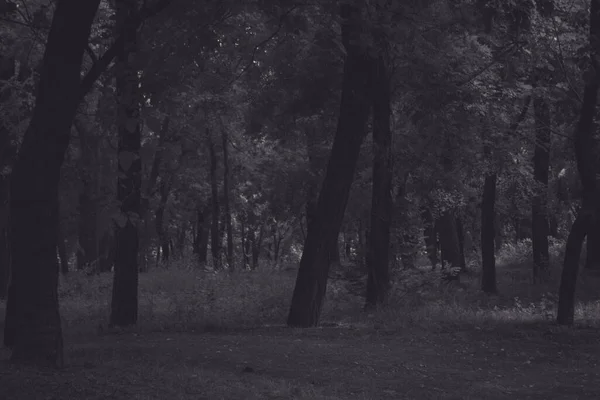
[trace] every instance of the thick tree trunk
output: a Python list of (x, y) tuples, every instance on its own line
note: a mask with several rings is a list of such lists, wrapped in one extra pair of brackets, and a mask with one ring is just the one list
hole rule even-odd
[(548, 237), (549, 233), (548, 216), (548, 183), (550, 152), (550, 142), (551, 132), (549, 107), (546, 99), (537, 96), (534, 100), (535, 130), (535, 147), (533, 160), (534, 168), (534, 179), (540, 186), (536, 192), (532, 199), (532, 241), (533, 263), (533, 281), (536, 282), (540, 279), (540, 273), (547, 276), (549, 269), (549, 248)]
[(219, 231), (219, 203), (218, 196), (217, 167), (217, 159), (214, 144), (210, 136), (210, 133), (207, 127), (206, 132), (208, 143), (210, 158), (210, 170), (211, 192), (212, 215), (211, 234), (211, 248), (213, 267), (216, 271), (221, 268), (221, 247)]
[(138, 253), (139, 249), (138, 226), (141, 209), (141, 175), (142, 167), (140, 155), (141, 141), (140, 112), (141, 98), (138, 86), (139, 82), (137, 71), (132, 64), (136, 42), (136, 25), (126, 23), (135, 12), (135, 4), (125, 2), (117, 2), (117, 24), (125, 24), (124, 30), (125, 39), (118, 53), (116, 69), (118, 144), (118, 169), (117, 196), (120, 203), (120, 212), (115, 225), (115, 236), (116, 244), (110, 326), (128, 326), (136, 323), (138, 314)]
[[(572, 227), (567, 241), (559, 294), (559, 300), (557, 318), (557, 323), (563, 325), (571, 325), (574, 321), (575, 292), (581, 248), (585, 237), (600, 221), (600, 195), (596, 177), (597, 165), (595, 156), (597, 151), (593, 135), (600, 76), (594, 68), (589, 71), (585, 71), (584, 76), (586, 80), (580, 117), (574, 135), (574, 148), (578, 171), (582, 185), (582, 206)], [(590, 12), (590, 40), (591, 58), (596, 60), (600, 52), (600, 0), (592, 0)]]
[(42, 365), (63, 365), (63, 344), (57, 292), (58, 276), (59, 269), (56, 254), (58, 226), (58, 190), (60, 170), (69, 141), (70, 129), (80, 98), (80, 76), (83, 53), (88, 39), (92, 22), (99, 4), (99, 0), (58, 0), (56, 6), (46, 46), (33, 116), (24, 137), (20, 152), (11, 177), (10, 199), (12, 276), (9, 294), (5, 332), (5, 340), (13, 349), (11, 360), (16, 363)]
[(224, 178), (223, 183), (224, 201), (224, 212), (227, 237), (227, 251), (226, 258), (229, 270), (234, 270), (235, 267), (234, 262), (234, 255), (232, 223), (231, 212), (230, 207), (229, 170), (228, 147), (229, 145), (228, 140), (228, 136), (225, 130), (223, 130), (222, 139), (223, 150)]
[[(563, 325), (572, 325), (574, 321), (575, 291), (582, 245), (586, 235), (598, 223), (600, 210), (598, 189), (596, 181), (596, 169), (595, 150), (593, 136), (598, 91), (600, 78), (596, 72), (585, 85), (580, 118), (574, 134), (574, 147), (578, 170), (582, 185), (582, 206), (568, 236), (559, 292), (559, 300), (557, 318), (557, 323)], [(592, 0), (590, 18), (590, 38), (592, 53), (592, 57), (596, 57), (600, 52), (598, 44), (600, 40), (600, 0)]]
[(372, 93), (373, 60), (366, 49), (358, 43), (360, 35), (364, 28), (360, 20), (360, 10), (346, 4), (341, 6), (342, 28), (342, 41), (347, 53), (345, 62), (340, 111), (337, 130), (323, 184), (319, 195), (314, 223), (310, 223), (294, 290), (291, 307), (287, 322), (289, 326), (305, 327), (316, 326), (319, 322), (329, 269), (329, 254), (332, 242), (336, 240), (343, 218), (357, 162), (361, 144), (364, 138), (371, 105)]
[(392, 177), (391, 132), (390, 125), (391, 111), (390, 76), (388, 68), (387, 51), (387, 44), (383, 44), (380, 49), (381, 53), (375, 62), (374, 76), (373, 115), (373, 176), (371, 206), (371, 225), (367, 265), (368, 274), (365, 309), (374, 309), (386, 302), (390, 286), (389, 262), (390, 256), (390, 238), (392, 203)]
[(586, 257), (585, 268), (593, 270), (600, 270), (600, 219), (591, 227), (587, 235), (586, 253)]
[(10, 254), (9, 223), (9, 176), (0, 175), (0, 299), (6, 299), (8, 294), (8, 289), (10, 273)]
[[(495, 208), (496, 186), (497, 177), (496, 173), (488, 173), (485, 177), (481, 207), (481, 242), (482, 266), (481, 289), (486, 293), (497, 293), (496, 276), (495, 251)], [(485, 152), (489, 155), (489, 151)]]

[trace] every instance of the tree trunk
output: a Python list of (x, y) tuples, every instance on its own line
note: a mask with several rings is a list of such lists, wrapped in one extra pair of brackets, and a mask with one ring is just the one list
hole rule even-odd
[(221, 247), (219, 231), (219, 203), (218, 196), (217, 167), (217, 162), (214, 144), (210, 136), (210, 133), (207, 127), (206, 132), (208, 143), (210, 158), (210, 170), (211, 192), (212, 215), (211, 234), (211, 250), (213, 263), (213, 267), (216, 271), (221, 268), (220, 246)]
[(234, 252), (233, 241), (232, 222), (230, 206), (229, 171), (228, 148), (228, 136), (224, 128), (222, 136), (223, 153), (224, 175), (223, 185), (224, 199), (224, 209), (227, 238), (227, 252), (226, 257), (229, 270), (234, 270), (235, 266), (233, 261), (234, 257), (233, 250)]
[(342, 41), (347, 53), (344, 66), (341, 103), (337, 130), (323, 184), (319, 195), (314, 223), (309, 225), (293, 295), (292, 302), (287, 322), (289, 326), (305, 327), (316, 326), (319, 322), (329, 269), (329, 254), (332, 242), (336, 240), (342, 221), (360, 150), (366, 131), (367, 122), (370, 112), (372, 93), (373, 60), (358, 38), (363, 30), (360, 18), (360, 10), (348, 4), (343, 4), (340, 11), (342, 19)]
[(460, 260), (460, 266), (461, 272), (466, 272), (466, 268), (465, 245), (465, 235), (463, 223), (461, 217), (456, 217), (457, 235), (459, 244)]
[(125, 38), (118, 52), (116, 68), (118, 143), (118, 168), (117, 195), (120, 206), (120, 212), (115, 225), (115, 238), (116, 244), (110, 326), (128, 326), (136, 323), (138, 314), (138, 252), (139, 248), (138, 225), (141, 209), (141, 175), (142, 167), (140, 155), (141, 141), (140, 113), (141, 101), (137, 71), (132, 64), (136, 43), (136, 25), (127, 23), (135, 12), (135, 3), (123, 1), (116, 4), (117, 24), (125, 24), (123, 31)]
[(421, 217), (423, 221), (424, 229), (424, 240), (426, 247), (427, 254), (432, 266), (432, 271), (436, 268), (438, 261), (438, 246), (437, 233), (435, 229), (435, 222), (432, 215), (431, 211), (427, 208), (423, 207), (421, 213)]
[(533, 262), (533, 281), (536, 282), (540, 279), (540, 271), (545, 277), (549, 270), (549, 248), (548, 237), (549, 233), (548, 216), (548, 181), (550, 154), (550, 141), (551, 133), (549, 107), (546, 99), (537, 96), (534, 100), (535, 130), (535, 147), (533, 160), (534, 168), (534, 179), (539, 185), (532, 199), (532, 240)]
[(586, 252), (586, 257), (585, 268), (592, 270), (600, 270), (600, 223), (596, 222), (590, 229), (587, 235)]
[(194, 254), (197, 254), (199, 266), (203, 268), (206, 264), (207, 260), (208, 247), (209, 225), (207, 220), (209, 215), (210, 209), (209, 207), (204, 205), (198, 201), (196, 209), (197, 216), (196, 227), (196, 235), (194, 239)]
[(162, 253), (162, 261), (169, 263), (168, 262), (170, 258), (169, 237), (164, 227), (164, 214), (166, 206), (170, 192), (170, 183), (163, 181), (159, 184), (160, 189), (159, 191), (161, 196), (159, 202), (158, 206), (155, 213), (155, 224), (156, 230)]
[(11, 177), (10, 197), (12, 277), (9, 292), (5, 330), (5, 340), (13, 349), (11, 360), (19, 364), (52, 365), (62, 366), (63, 361), (63, 344), (57, 292), (58, 276), (59, 269), (56, 254), (58, 226), (58, 189), (61, 165), (69, 142), (70, 129), (80, 98), (80, 76), (83, 53), (88, 40), (92, 23), (100, 0), (59, 0), (56, 5), (42, 64), (42, 70), (33, 114), (21, 146), (20, 152)]
[(8, 289), (10, 274), (10, 248), (9, 225), (9, 176), (5, 175), (0, 175), (0, 300), (6, 299), (8, 294)]
[[(486, 293), (497, 293), (496, 276), (495, 253), (495, 242), (494, 238), (495, 234), (495, 208), (496, 186), (497, 177), (496, 173), (488, 173), (485, 177), (481, 207), (481, 242), (482, 266), (481, 289)], [(489, 146), (486, 146), (486, 153), (490, 154)]]
[(391, 109), (390, 79), (387, 38), (379, 38), (379, 54), (374, 62), (373, 91), (372, 103), (373, 111), (373, 157), (372, 186), (369, 245), (366, 263), (368, 273), (365, 306), (365, 310), (372, 310), (386, 303), (391, 285), (389, 269), (390, 251), (390, 239), (392, 204), (392, 166), (391, 143), (392, 136), (390, 127)]
[[(567, 240), (559, 293), (559, 300), (557, 318), (557, 323), (563, 325), (572, 325), (574, 321), (575, 291), (581, 248), (586, 235), (600, 220), (600, 212), (598, 186), (596, 182), (596, 154), (597, 150), (594, 145), (594, 124), (600, 75), (593, 70), (584, 72), (584, 78), (586, 82), (580, 116), (574, 135), (574, 148), (578, 171), (582, 186), (582, 204)], [(591, 58), (596, 59), (600, 52), (598, 44), (600, 40), (600, 0), (591, 0), (590, 31)]]

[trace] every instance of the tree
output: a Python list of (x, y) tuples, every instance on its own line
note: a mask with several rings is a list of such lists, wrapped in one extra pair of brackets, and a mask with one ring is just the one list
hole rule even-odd
[(532, 241), (533, 263), (533, 281), (536, 282), (540, 277), (540, 273), (547, 275), (549, 268), (549, 249), (548, 238), (549, 234), (548, 207), (548, 183), (549, 173), (551, 125), (550, 124), (550, 109), (547, 101), (542, 95), (538, 95), (533, 101), (533, 105), (535, 120), (535, 145), (533, 161), (534, 169), (534, 178), (538, 186), (535, 194), (532, 199)]
[(379, 54), (375, 63), (373, 83), (374, 88), (373, 99), (373, 172), (371, 214), (371, 224), (367, 262), (368, 276), (365, 308), (370, 309), (382, 304), (386, 301), (390, 285), (389, 267), (390, 249), (390, 232), (392, 216), (392, 187), (391, 130), (390, 126), (391, 112), (391, 96), (388, 48), (387, 38), (383, 37), (378, 40), (384, 43), (379, 43)]
[(600, 85), (600, 77), (598, 61), (600, 54), (600, 0), (591, 0), (589, 37), (590, 47), (590, 65), (584, 75), (585, 85), (579, 120), (574, 133), (574, 148), (578, 171), (582, 186), (582, 205), (572, 226), (567, 239), (559, 293), (559, 300), (557, 316), (557, 323), (563, 325), (572, 325), (574, 321), (575, 290), (582, 246), (586, 236), (599, 220), (600, 206), (600, 195), (596, 181), (595, 151), (593, 136), (598, 92)]
[(42, 70), (33, 115), (26, 133), (11, 177), (10, 188), (12, 278), (10, 286), (5, 329), (5, 344), (13, 349), (11, 360), (16, 363), (61, 366), (63, 362), (63, 342), (57, 296), (58, 272), (57, 246), (58, 226), (58, 189), (60, 170), (69, 141), (70, 128), (80, 99), (80, 77), (83, 54), (100, 0), (58, 0), (54, 13), (42, 64)]
[(342, 42), (346, 51), (341, 102), (337, 129), (325, 177), (318, 198), (314, 222), (309, 225), (287, 322), (289, 326), (305, 327), (314, 326), (318, 324), (325, 294), (329, 268), (329, 253), (333, 242), (337, 240), (356, 166), (361, 144), (366, 133), (366, 126), (370, 111), (372, 92), (373, 59), (365, 45), (361, 45), (360, 35), (364, 32), (365, 27), (361, 17), (362, 10), (351, 4), (341, 3), (340, 12), (342, 28)]
[(138, 73), (133, 63), (137, 38), (137, 25), (133, 23), (136, 13), (136, 3), (129, 0), (116, 1), (117, 26), (121, 27), (123, 38), (117, 53), (116, 80), (118, 147), (118, 163), (117, 198), (120, 204), (120, 211), (115, 224), (115, 238), (116, 244), (110, 322), (110, 326), (123, 326), (132, 325), (137, 322), (138, 308), (138, 252), (139, 248), (138, 227), (141, 210), (141, 173), (142, 167), (140, 155), (141, 139), (140, 114), (141, 100)]

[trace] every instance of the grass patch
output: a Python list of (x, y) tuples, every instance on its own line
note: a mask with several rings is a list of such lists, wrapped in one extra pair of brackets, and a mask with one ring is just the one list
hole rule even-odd
[(90, 276), (77, 272), (61, 279), (59, 292), (65, 335), (67, 368), (57, 371), (17, 368), (6, 363), (8, 351), (0, 352), (0, 399), (375, 399), (495, 399), (600, 398), (600, 377), (597, 373), (600, 356), (596, 343), (600, 304), (597, 292), (598, 278), (584, 270), (578, 287), (577, 324), (574, 328), (557, 327), (554, 322), (560, 264), (554, 261), (549, 279), (542, 284), (531, 286), (529, 265), (513, 247), (499, 257), (505, 264), (498, 265), (498, 294), (492, 296), (480, 293), (478, 264), (472, 263), (469, 274), (461, 276), (461, 285), (442, 283), (437, 273), (431, 273), (426, 267), (409, 271), (396, 271), (389, 304), (373, 313), (362, 313), (363, 297), (350, 293), (344, 280), (330, 280), (321, 328), (291, 329), (284, 327), (295, 279), (295, 272), (265, 270), (218, 274), (186, 268), (185, 263), (173, 263), (170, 269), (156, 269), (140, 275), (139, 322), (135, 328), (110, 332), (106, 331), (113, 277), (109, 274)]

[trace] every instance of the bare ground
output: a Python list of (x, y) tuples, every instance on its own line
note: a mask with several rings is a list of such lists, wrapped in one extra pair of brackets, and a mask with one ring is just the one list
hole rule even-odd
[(562, 329), (548, 324), (531, 325), (503, 325), (485, 328), (449, 326), (432, 331), (420, 329), (397, 331), (368, 328), (338, 327), (298, 330), (276, 327), (214, 333), (169, 333), (161, 332), (79, 336), (66, 338), (66, 366), (62, 371), (38, 370), (11, 366), (7, 362), (7, 352), (0, 356), (0, 398), (13, 400), (108, 399), (408, 399), (600, 399), (600, 348), (597, 330), (588, 328)]

